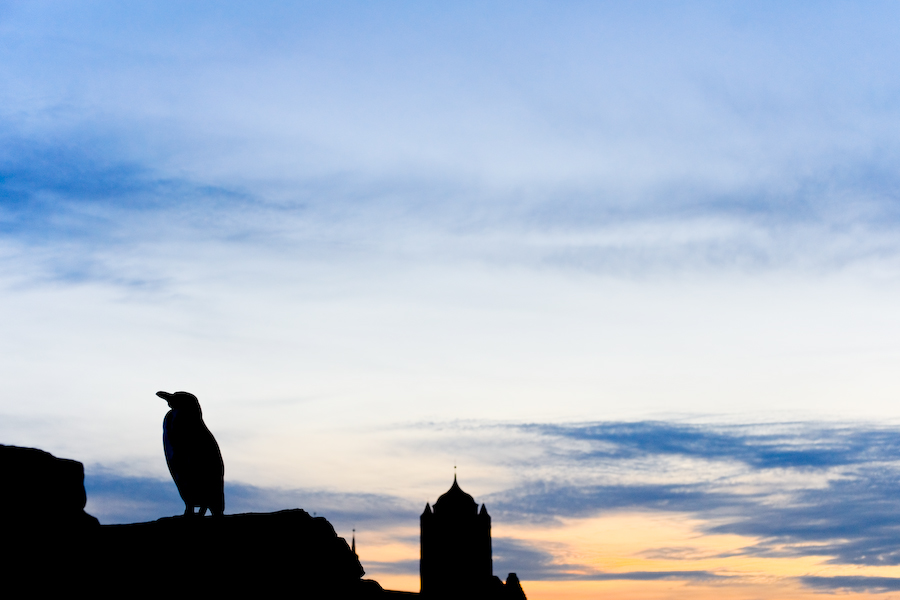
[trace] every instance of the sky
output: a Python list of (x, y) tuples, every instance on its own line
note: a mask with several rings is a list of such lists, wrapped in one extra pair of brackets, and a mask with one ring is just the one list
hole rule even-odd
[(900, 6), (889, 2), (523, 2), (0, 2), (0, 416), (0, 443), (40, 448), (85, 463), (88, 511), (106, 524), (155, 519), (184, 510), (161, 453), (161, 423), (167, 409), (156, 390), (194, 392), (226, 464), (226, 513), (300, 507), (327, 518), (345, 538), (354, 530), (366, 574), (392, 589), (418, 590), (418, 514), (451, 486), (453, 478), (493, 515), (494, 574), (517, 573), (529, 598), (818, 598), (829, 595), (900, 599), (900, 311)]

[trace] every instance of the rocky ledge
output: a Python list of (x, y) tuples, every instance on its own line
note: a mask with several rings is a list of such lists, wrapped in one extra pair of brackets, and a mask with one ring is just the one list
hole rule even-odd
[(233, 597), (237, 594), (288, 596), (299, 598), (367, 598), (381, 596), (382, 589), (376, 582), (362, 579), (364, 570), (344, 539), (337, 536), (331, 524), (322, 517), (315, 518), (299, 508), (272, 513), (251, 513), (213, 517), (172, 517), (146, 523), (101, 526), (97, 532), (95, 551), (103, 572), (101, 578), (110, 592), (129, 588), (131, 582), (140, 581), (142, 588), (157, 594), (185, 594), (191, 597), (202, 597), (209, 594)]
[(312, 517), (300, 508), (272, 513), (250, 513), (218, 517), (174, 517), (127, 525), (102, 525), (84, 511), (86, 501), (82, 463), (58, 458), (40, 450), (0, 445), (0, 476), (4, 482), (0, 495), (0, 563), (5, 597), (71, 596), (77, 591), (96, 598), (162, 595), (176, 597), (233, 596), (240, 594), (287, 596), (298, 598), (378, 598), (386, 595), (376, 582), (363, 579), (364, 570), (344, 539), (337, 536), (327, 519)]

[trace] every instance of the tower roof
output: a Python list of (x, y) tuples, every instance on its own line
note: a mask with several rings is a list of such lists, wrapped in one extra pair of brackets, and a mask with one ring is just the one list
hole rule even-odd
[(455, 474), (454, 480), (450, 489), (438, 498), (434, 505), (434, 509), (443, 513), (470, 513), (474, 514), (477, 513), (478, 506), (473, 497), (462, 490), (459, 486)]

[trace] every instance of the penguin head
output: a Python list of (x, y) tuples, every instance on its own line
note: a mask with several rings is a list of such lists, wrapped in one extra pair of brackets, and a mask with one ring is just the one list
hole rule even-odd
[(192, 394), (188, 392), (182, 391), (171, 393), (163, 391), (156, 392), (157, 396), (166, 400), (170, 408), (174, 410), (200, 414), (201, 411), (198, 399)]

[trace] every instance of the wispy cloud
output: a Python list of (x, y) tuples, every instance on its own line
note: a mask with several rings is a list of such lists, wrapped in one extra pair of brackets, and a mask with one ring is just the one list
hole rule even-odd
[[(165, 4), (136, 12), (54, 7), (10, 9), (0, 34), (10, 41), (4, 66), (9, 84), (0, 123), (0, 235), (82, 255), (81, 265), (59, 265), (61, 280), (127, 282), (115, 260), (96, 258), (102, 247), (206, 242), (254, 246), (301, 259), (358, 248), (353, 257), (378, 255), (418, 264), (477, 261), (628, 276), (689, 271), (833, 270), (861, 262), (890, 262), (898, 259), (896, 104), (892, 101), (896, 67), (887, 50), (877, 56), (825, 26), (848, 18), (833, 6), (802, 18), (796, 11), (772, 7), (763, 14), (729, 8), (683, 6), (666, 12), (577, 6), (560, 12), (536, 3), (527, 13), (544, 16), (536, 21), (503, 7), (407, 10), (399, 7), (349, 22), (331, 9), (266, 7), (251, 17), (239, 8), (187, 10), (196, 32), (161, 16), (184, 7)], [(880, 6), (854, 10), (854, 25), (887, 48), (897, 47)], [(501, 44), (463, 15), (479, 11), (479, 22), (504, 23)], [(721, 47), (731, 48), (732, 62), (721, 60)]]
[(826, 469), (832, 467), (895, 460), (900, 454), (900, 434), (891, 428), (877, 429), (835, 425), (818, 425), (806, 423), (788, 423), (766, 426), (710, 426), (651, 421), (631, 423), (599, 423), (570, 425), (523, 425), (522, 429), (557, 439), (577, 440), (589, 443), (584, 449), (571, 451), (579, 460), (630, 459), (652, 455), (670, 455), (708, 460), (737, 461), (758, 469), (792, 468), (805, 469)]
[[(709, 534), (735, 534), (758, 540), (739, 551), (746, 556), (775, 557), (819, 556), (829, 564), (881, 566), (900, 564), (900, 489), (899, 432), (896, 428), (792, 423), (764, 426), (708, 426), (655, 422), (525, 426), (550, 438), (546, 457), (555, 464), (575, 463), (587, 481), (591, 469), (605, 462), (607, 472), (627, 472), (635, 480), (627, 485), (576, 483), (573, 477), (532, 482), (488, 497), (496, 512), (504, 517), (530, 519), (581, 518), (619, 511), (646, 510), (691, 514), (709, 523), (703, 529)], [(696, 461), (677, 469), (679, 483), (645, 483), (661, 475), (653, 466), (665, 468), (673, 456)], [(566, 451), (553, 442), (562, 438), (589, 442), (586, 446)], [(716, 464), (738, 464), (744, 466), (726, 474)], [(668, 552), (667, 557), (693, 559), (694, 555)]]
[(798, 579), (806, 586), (825, 592), (857, 592), (882, 593), (900, 590), (900, 578), (869, 576), (835, 576), (831, 577), (808, 576)]
[[(301, 489), (266, 488), (234, 482), (226, 482), (226, 511), (231, 514), (245, 512), (269, 512), (293, 508), (300, 508), (327, 518), (336, 526), (347, 528), (360, 525), (379, 529), (402, 526), (417, 521), (418, 513), (415, 506), (407, 500), (386, 495)], [(172, 481), (122, 475), (99, 466), (86, 469), (85, 487), (88, 495), (87, 510), (105, 524), (125, 523), (156, 519), (182, 513), (185, 508)]]
[[(437, 177), (374, 177), (351, 173), (272, 183), (187, 177), (143, 160), (112, 158), (107, 151), (86, 152), (75, 139), (61, 147), (18, 139), (0, 164), (0, 236), (23, 251), (6, 255), (7, 268), (70, 282), (98, 281), (123, 285), (138, 279), (127, 273), (129, 256), (139, 251), (147, 268), (164, 279), (172, 267), (166, 258), (176, 247), (215, 263), (216, 246), (244, 247), (261, 256), (293, 256), (299, 261), (349, 261), (377, 257), (412, 265), (474, 262), (581, 271), (624, 277), (691, 271), (761, 272), (771, 269), (830, 270), (860, 263), (894, 261), (900, 256), (896, 241), (897, 205), (892, 194), (896, 182), (868, 176), (833, 182), (829, 173), (815, 180), (823, 189), (815, 193), (798, 181), (795, 189), (715, 192), (699, 185), (686, 192), (667, 188), (651, 192), (644, 200), (625, 200), (603, 186), (580, 190), (561, 184), (523, 194)], [(36, 273), (30, 256), (36, 248), (46, 257)]]

